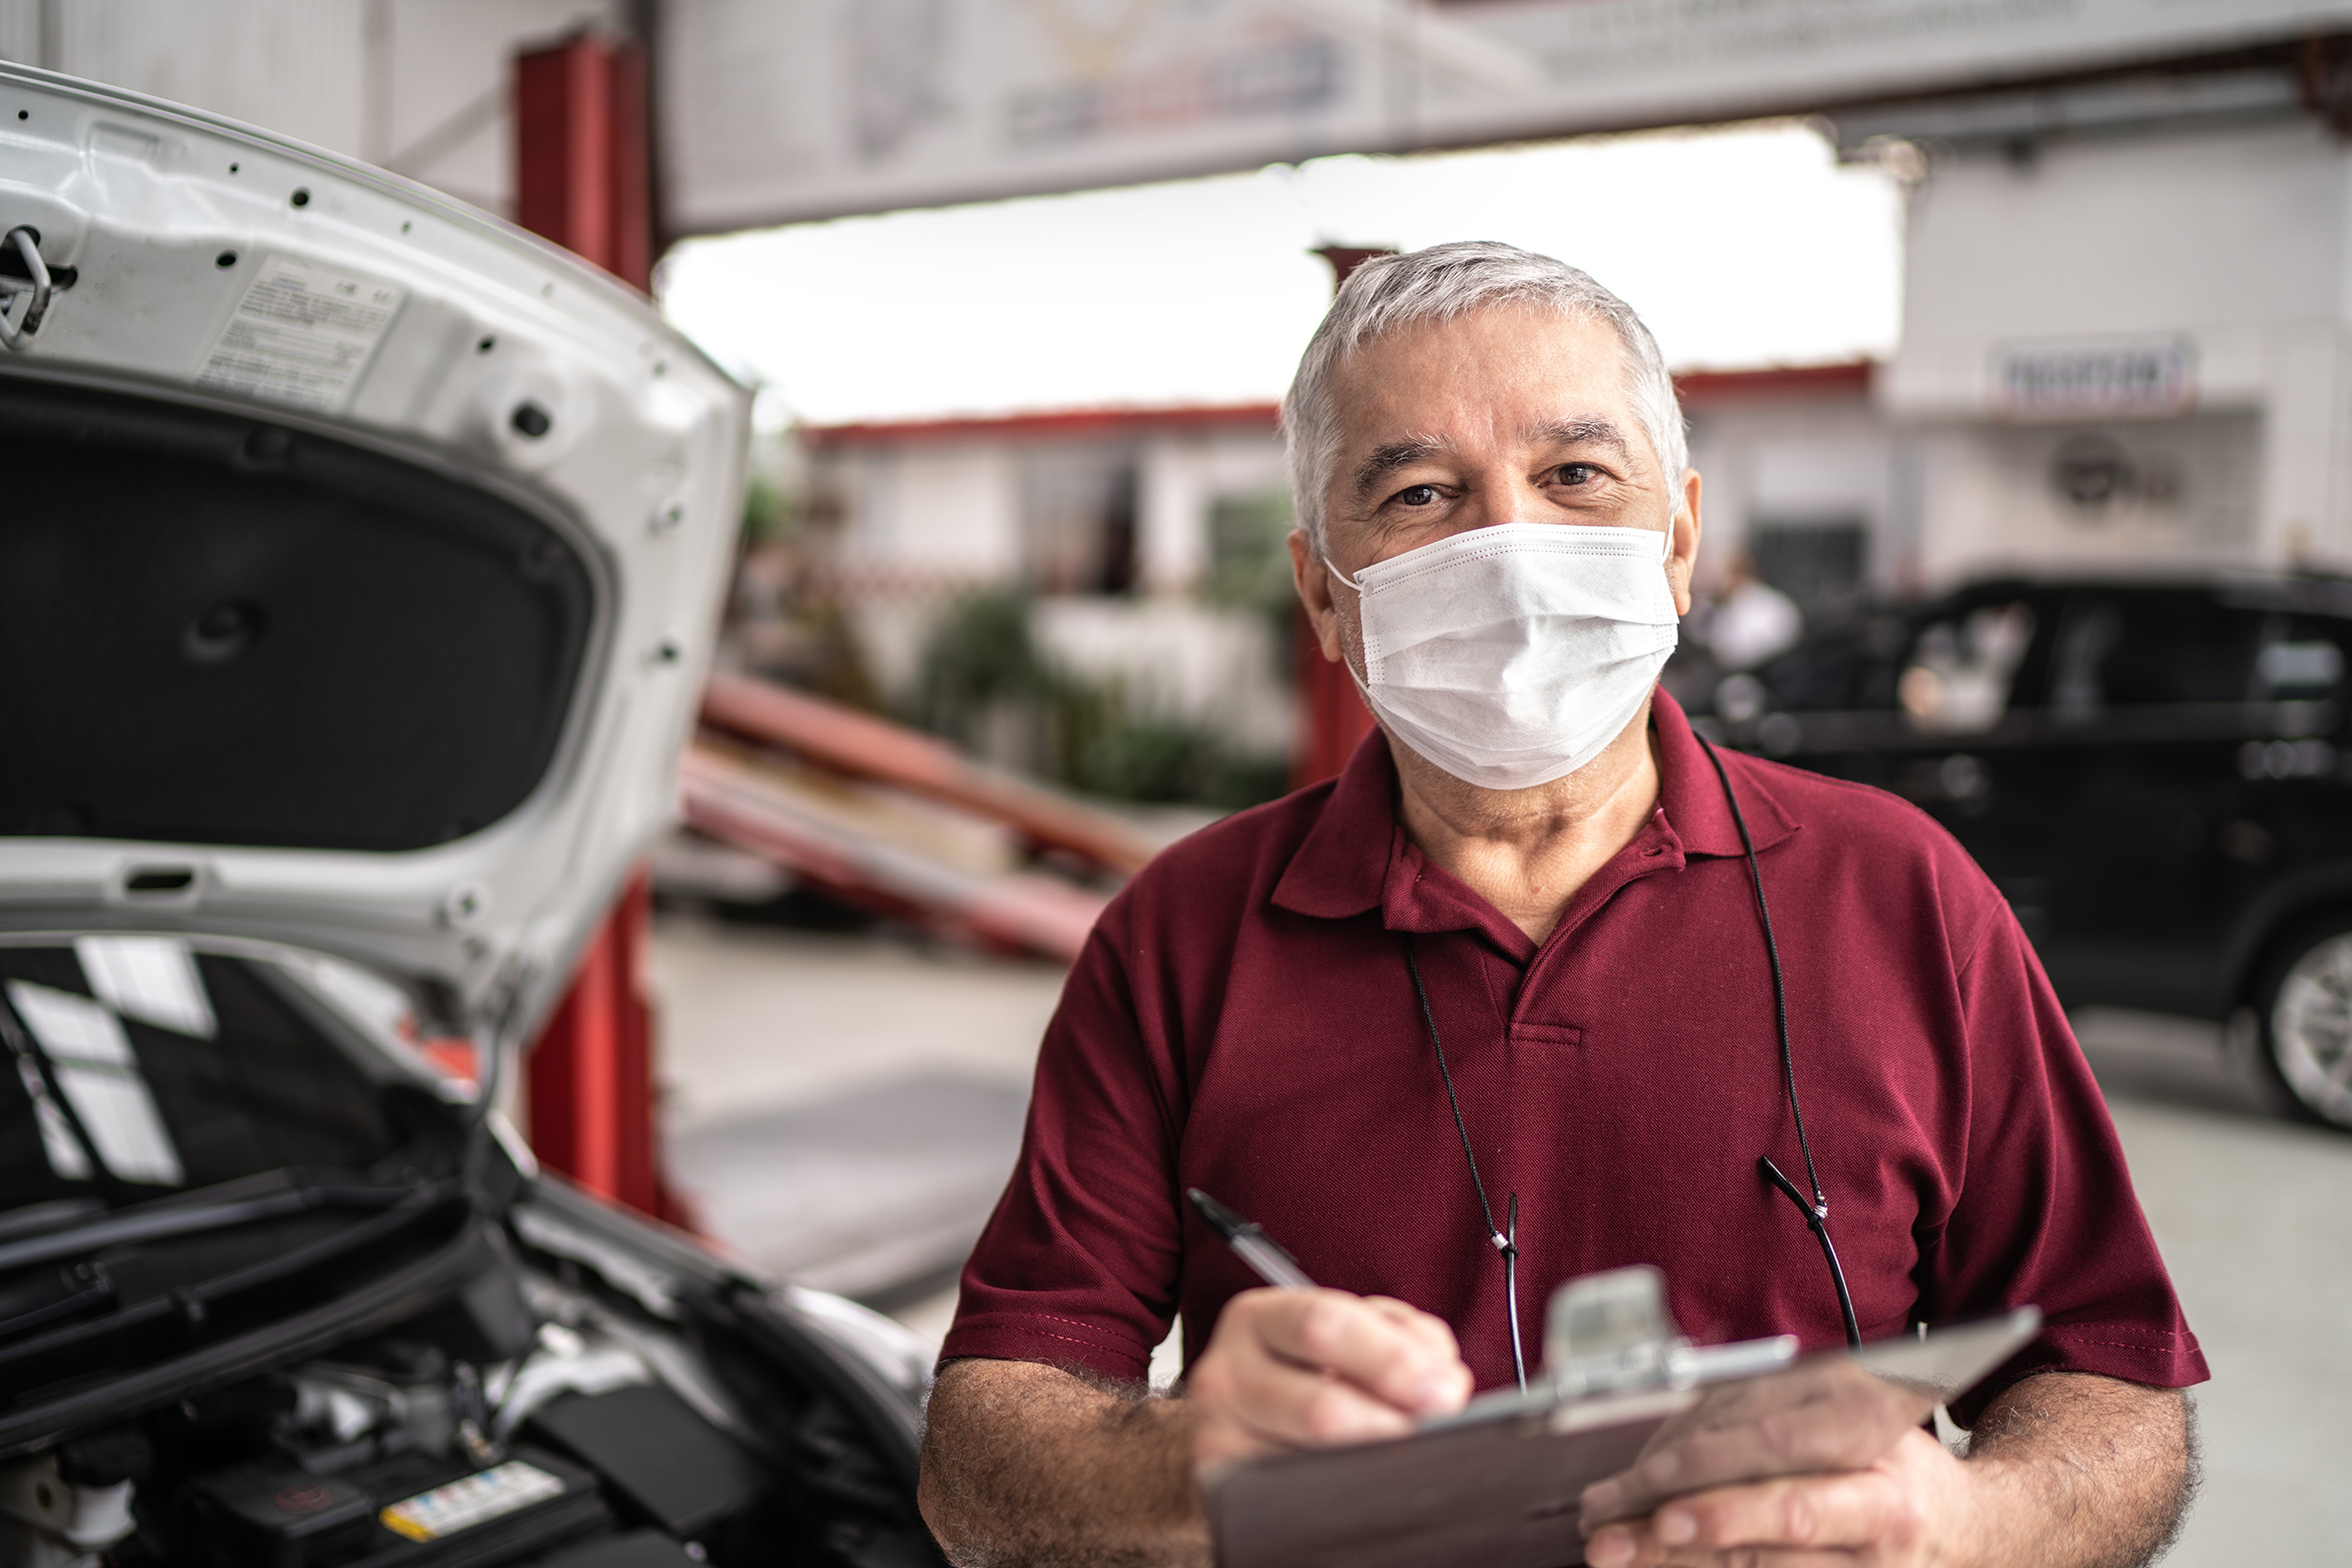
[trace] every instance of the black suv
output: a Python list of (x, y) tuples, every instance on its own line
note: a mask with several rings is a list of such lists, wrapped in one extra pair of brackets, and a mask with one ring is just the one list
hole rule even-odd
[(1813, 770), (1885, 787), (1928, 809), (1956, 835), (2008, 897), (2063, 999), (2225, 1019), (2245, 1007), (2259, 1021), (2268, 1068), (2297, 1105), (2317, 1119), (2352, 1127), (2352, 750), (2346, 745), (2346, 649), (2352, 647), (2352, 579), (2249, 576), (1981, 581), (1935, 602), (1874, 611), (1823, 631), (1754, 672), (1716, 683), (1705, 727), (1719, 738)]

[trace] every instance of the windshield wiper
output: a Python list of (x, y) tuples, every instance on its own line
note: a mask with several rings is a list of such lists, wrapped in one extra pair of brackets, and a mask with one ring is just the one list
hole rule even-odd
[(343, 1208), (372, 1211), (394, 1207), (428, 1191), (424, 1185), (391, 1187), (348, 1187), (303, 1186), (221, 1201), (184, 1203), (148, 1211), (134, 1211), (0, 1245), (0, 1272), (82, 1255), (115, 1245), (180, 1237), (314, 1209)]
[(0, 1293), (0, 1340), (7, 1339), (112, 1300), (115, 1292), (113, 1280), (102, 1265), (86, 1262), (58, 1271), (55, 1275)]
[(93, 1197), (69, 1197), (35, 1203), (0, 1212), (0, 1243), (29, 1234), (46, 1234), (80, 1222), (92, 1215), (106, 1212), (106, 1206), (103, 1200)]

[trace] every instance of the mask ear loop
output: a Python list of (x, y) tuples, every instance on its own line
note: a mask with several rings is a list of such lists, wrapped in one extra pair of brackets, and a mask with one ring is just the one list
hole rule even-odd
[(1507, 1228), (1496, 1227), (1483, 1185), (1424, 985), (1418, 968), (1412, 933), (1404, 932), (1404, 946), (1410, 972), (1434, 1051), (1487, 1235), (1503, 1262), (1511, 1349), (1518, 1388), (1523, 1395), (1527, 1388), (1516, 1288), (1518, 1193), (1509, 1194)]
[(1778, 1047), (1785, 1090), (1813, 1195), (1810, 1204), (1796, 1186), (1767, 1156), (1760, 1156), (1759, 1167), (1763, 1175), (1799, 1209), (1820, 1246), (1831, 1271), (1849, 1348), (1860, 1349), (1861, 1342), (1856, 1316), (1845, 1277), (1827, 1227), (1828, 1203), (1821, 1185), (1802, 1117), (1790, 1040), (1785, 983), (1752, 836), (1725, 767), (1713, 744), (1701, 735), (1695, 735), (1716, 772), (1739, 832), (1763, 928), (1773, 985)]

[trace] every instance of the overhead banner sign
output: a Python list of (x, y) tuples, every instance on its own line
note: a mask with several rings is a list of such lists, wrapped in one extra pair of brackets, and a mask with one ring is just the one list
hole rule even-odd
[(2352, 0), (2251, 0), (2190, 5), (2168, 0), (1473, 0), (1439, 7), (1408, 0), (676, 0), (657, 9), (663, 204), (670, 234), (708, 233), (847, 214), (1111, 185), (1235, 170), (1340, 152), (1375, 152), (1772, 114), (2118, 62), (2250, 46), (2352, 25)]

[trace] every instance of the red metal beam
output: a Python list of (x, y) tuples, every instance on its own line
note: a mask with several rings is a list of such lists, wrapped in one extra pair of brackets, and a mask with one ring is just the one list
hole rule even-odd
[(685, 1217), (662, 1191), (657, 1171), (651, 1086), (654, 1017), (646, 982), (651, 904), (650, 878), (642, 870), (634, 876), (581, 957), (571, 988), (527, 1059), (528, 1133), (538, 1159), (609, 1200), (677, 1222)]
[(972, 761), (943, 742), (905, 727), (779, 685), (740, 674), (716, 672), (703, 692), (702, 719), (713, 728), (789, 749), (816, 763), (856, 777), (887, 783), (1008, 825), (1036, 845), (1069, 851), (1122, 876), (1138, 870), (1157, 852), (1158, 844), (1124, 820), (1064, 793)]
[(1258, 427), (1271, 436), (1279, 422), (1279, 405), (1265, 404), (1085, 409), (901, 422), (876, 422), (807, 427), (799, 433), (805, 441), (819, 447), (963, 440), (1043, 439), (1115, 436), (1206, 428)]
[[(608, 1199), (680, 1224), (689, 1220), (658, 1178), (653, 1093), (654, 1017), (646, 983), (651, 901), (650, 880), (642, 871), (634, 876), (583, 954), (571, 988), (528, 1055), (526, 1076), (528, 1133), (539, 1160)], [(649, 286), (652, 250), (644, 50), (632, 40), (588, 34), (516, 57), (514, 83), (517, 221), (642, 290)]]
[(1686, 407), (1745, 399), (1779, 399), (1809, 397), (1865, 397), (1869, 394), (1876, 369), (1875, 361), (1857, 361), (1822, 365), (1768, 368), (1731, 372), (1693, 372), (1674, 377), (1678, 395)]
[(769, 860), (851, 903), (982, 947), (1073, 962), (1107, 900), (1104, 895), (1039, 875), (974, 875), (903, 847), (808, 813), (788, 791), (775, 788), (758, 765), (708, 744), (690, 746), (680, 773), (684, 817), (695, 829)]
[(652, 252), (645, 51), (633, 40), (584, 33), (550, 48), (519, 54), (515, 63), (516, 219), (522, 226), (565, 246), (641, 290), (649, 289)]
[(1299, 725), (1289, 782), (1294, 789), (1337, 777), (1365, 735), (1374, 728), (1374, 721), (1346, 666), (1326, 659), (1303, 607), (1292, 607), (1292, 666), (1299, 703)]

